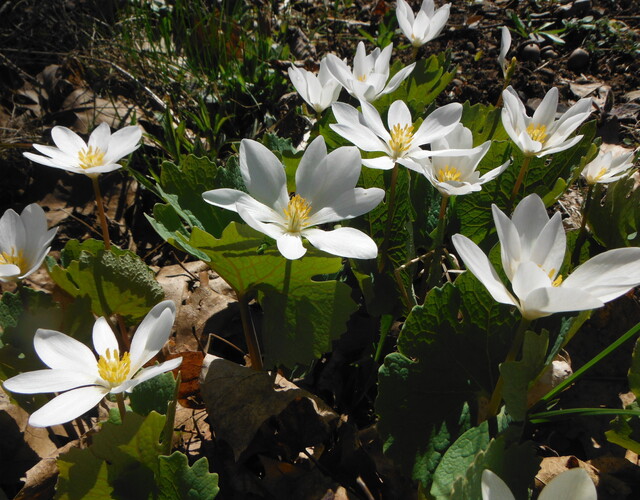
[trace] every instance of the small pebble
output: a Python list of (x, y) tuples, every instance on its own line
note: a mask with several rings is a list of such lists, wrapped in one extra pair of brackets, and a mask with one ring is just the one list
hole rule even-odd
[(538, 61), (540, 58), (540, 50), (537, 44), (528, 44), (523, 47), (521, 53), (521, 57), (523, 61)]
[(542, 58), (545, 59), (555, 59), (559, 57), (558, 53), (549, 47), (546, 47), (542, 52)]
[(590, 55), (585, 49), (581, 48), (576, 48), (571, 54), (568, 59), (567, 65), (570, 70), (576, 72), (581, 71), (587, 67), (589, 63), (590, 59)]

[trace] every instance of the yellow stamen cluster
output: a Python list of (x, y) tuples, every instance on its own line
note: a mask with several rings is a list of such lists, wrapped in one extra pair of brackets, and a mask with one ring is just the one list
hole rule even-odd
[(553, 280), (552, 283), (552, 287), (556, 287), (560, 286), (563, 280), (562, 275), (558, 275), (554, 280), (553, 277), (556, 272), (555, 268), (553, 268), (548, 274), (549, 278)]
[(604, 167), (600, 169), (600, 171), (594, 176), (588, 176), (586, 181), (590, 184), (594, 184), (598, 182), (607, 172), (607, 169), (608, 168)]
[(284, 210), (284, 214), (287, 220), (287, 231), (290, 233), (298, 233), (307, 226), (306, 220), (307, 222), (311, 210), (311, 206), (304, 198), (299, 195), (295, 195), (290, 200), (287, 207)]
[(19, 268), (21, 272), (27, 272), (27, 263), (25, 259), (23, 254), (23, 250), (21, 249), (16, 252), (15, 248), (12, 248), (10, 253), (4, 252), (0, 252), (0, 264), (11, 264), (15, 265)]
[(105, 356), (100, 356), (98, 363), (98, 372), (101, 378), (107, 382), (113, 387), (115, 387), (123, 383), (127, 379), (131, 366), (129, 353), (125, 352), (120, 358), (118, 349), (114, 349), (112, 357), (110, 349), (106, 349)]
[(547, 129), (546, 125), (538, 125), (531, 123), (527, 128), (527, 132), (531, 139), (535, 141), (539, 142), (543, 144), (545, 143), (548, 136), (546, 129)]
[(410, 149), (413, 136), (413, 132), (414, 128), (413, 125), (408, 125), (402, 126), (399, 124), (395, 124), (391, 129), (391, 139), (389, 142), (389, 146), (393, 153), (393, 158), (396, 159), (406, 153)]
[(367, 78), (367, 74), (362, 74), (358, 76), (357, 75), (357, 80), (361, 82), (365, 82)]
[(97, 147), (90, 146), (87, 148), (85, 148), (78, 152), (78, 159), (80, 163), (80, 168), (86, 169), (101, 166), (104, 164), (105, 153)]
[(439, 182), (456, 181), (461, 181), (461, 172), (457, 169), (448, 165), (443, 168), (439, 170), (437, 174), (437, 178)]

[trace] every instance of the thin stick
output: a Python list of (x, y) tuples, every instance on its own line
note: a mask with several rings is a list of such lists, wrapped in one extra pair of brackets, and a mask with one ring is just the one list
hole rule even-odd
[(519, 191), (525, 176), (528, 170), (532, 157), (533, 156), (526, 156), (523, 162), (515, 185), (510, 198), (508, 208), (509, 212), (513, 206), (515, 200)]
[(116, 400), (120, 414), (121, 418), (121, 420), (123, 423), (126, 415), (126, 408), (125, 406), (123, 393), (118, 393), (114, 396), (116, 396)]
[[(523, 317), (517, 331), (510, 349), (505, 359), (504, 363), (514, 361), (521, 349), (524, 338), (524, 334), (531, 322)], [(502, 375), (500, 375), (493, 392), (487, 410), (487, 419), (496, 416), (501, 402), (502, 402), (502, 390), (504, 382)]]
[(111, 243), (104, 208), (102, 197), (99, 185), (97, 176), (91, 176), (92, 181), (98, 209), (98, 213), (102, 229), (102, 232), (105, 250), (109, 250), (111, 246)]
[(254, 324), (251, 315), (246, 295), (238, 295), (238, 299), (240, 308), (241, 318), (244, 333), (251, 361), (251, 367), (258, 371), (263, 371), (263, 366), (262, 357)]
[(381, 256), (378, 268), (379, 273), (383, 272), (386, 267), (388, 259), (387, 253), (393, 217), (395, 209), (396, 191), (396, 187), (399, 168), (397, 161), (394, 165), (391, 175), (389, 201), (383, 242), (380, 249)]
[(594, 190), (594, 185), (589, 185), (582, 211), (582, 221), (572, 254), (571, 261), (572, 266), (576, 267), (579, 263), (580, 252), (583, 245), (586, 240), (587, 234), (586, 226), (589, 212), (592, 204), (592, 199), (595, 195)]

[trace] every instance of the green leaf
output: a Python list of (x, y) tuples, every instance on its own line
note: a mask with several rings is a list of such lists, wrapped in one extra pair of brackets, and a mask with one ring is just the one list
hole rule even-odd
[[(379, 392), (375, 410), (380, 417), (378, 428), (383, 439), (386, 453), (404, 469), (411, 472), (413, 478), (428, 484), (442, 455), (453, 441), (468, 428), (469, 417), (466, 408), (477, 409), (479, 397), (488, 398), (498, 378), (497, 366), (504, 358), (511, 342), (516, 320), (508, 308), (496, 303), (472, 274), (466, 273), (456, 279), (455, 287), (450, 284), (430, 290), (423, 306), (414, 307), (403, 325), (398, 342), (399, 353), (388, 355), (379, 373)], [(459, 321), (459, 310), (465, 321)]]
[(152, 410), (163, 415), (167, 413), (167, 403), (173, 399), (176, 384), (172, 373), (168, 372), (159, 375), (137, 385), (130, 394), (130, 404), (133, 411), (140, 415), (147, 416)]
[(638, 339), (634, 347), (631, 364), (628, 374), (628, 380), (630, 389), (636, 397), (636, 398), (640, 400), (640, 339)]
[(481, 489), (481, 480), (483, 471), (489, 469), (498, 475), (509, 487), (515, 498), (528, 498), (528, 488), (532, 478), (538, 472), (540, 460), (536, 455), (535, 447), (532, 442), (517, 443), (503, 435), (491, 441), (485, 450), (478, 452), (474, 461), (463, 477), (459, 477), (453, 485), (453, 490), (450, 495), (437, 499), (441, 500), (483, 500)]
[(61, 262), (48, 270), (54, 282), (73, 297), (86, 297), (90, 299), (92, 312), (97, 316), (108, 316), (119, 313), (128, 323), (138, 323), (152, 307), (164, 298), (164, 292), (155, 279), (153, 273), (139, 257), (132, 252), (112, 247), (109, 251), (105, 251), (101, 242), (90, 240), (80, 243), (76, 240), (70, 240), (61, 254)]
[[(418, 61), (410, 76), (402, 83), (398, 89), (390, 94), (384, 95), (375, 101), (374, 105), (380, 111), (387, 110), (393, 101), (402, 100), (407, 104), (414, 118), (423, 114), (425, 110), (454, 78), (456, 73), (456, 67), (450, 69), (450, 59), (448, 54), (442, 53), (433, 55), (426, 59)], [(397, 59), (391, 67), (390, 74), (396, 74), (405, 64)]]
[[(437, 498), (449, 498), (455, 481), (466, 473), (467, 469), (471, 466), (477, 457), (478, 453), (486, 449), (491, 441), (491, 437), (489, 433), (489, 423), (486, 421), (477, 426), (468, 430), (459, 437), (448, 449), (444, 455), (437, 468), (434, 475), (430, 493)], [(507, 422), (503, 415), (499, 415), (497, 421), (498, 431), (502, 432), (506, 427)]]
[(57, 465), (59, 472), (56, 488), (55, 500), (107, 500), (113, 498), (113, 487), (109, 485), (107, 463), (88, 452), (77, 448), (71, 448), (68, 452), (60, 456), (57, 460)]
[(527, 400), (528, 391), (536, 378), (544, 368), (549, 340), (549, 334), (544, 329), (540, 335), (532, 331), (526, 331), (525, 333), (522, 351), (522, 359), (518, 361), (511, 361), (501, 364), (500, 371), (504, 379), (503, 396), (509, 416), (516, 421), (521, 421), (525, 419), (528, 407)]
[[(635, 453), (640, 454), (640, 417), (636, 416), (618, 416), (610, 423), (611, 427), (605, 434), (607, 440)], [(640, 410), (640, 406), (636, 400), (630, 405), (625, 409)]]
[(341, 259), (311, 248), (303, 258), (292, 261), (282, 257), (274, 245), (258, 252), (265, 242), (265, 236), (245, 225), (230, 223), (219, 240), (195, 228), (188, 243), (206, 254), (210, 260), (209, 266), (235, 290), (238, 296), (255, 295), (265, 311), (263, 327), (264, 331), (265, 355), (271, 363), (292, 366), (296, 363), (307, 364), (324, 352), (331, 350), (331, 341), (337, 339), (346, 329), (346, 322), (357, 306), (350, 297), (350, 287), (334, 280), (318, 281), (317, 276), (335, 274), (341, 267)]
[(496, 108), (491, 105), (485, 105), (479, 103), (472, 105), (468, 101), (463, 104), (463, 112), (461, 120), (465, 127), (471, 130), (473, 137), (473, 143), (474, 147), (479, 145), (488, 140), (499, 141), (504, 141), (509, 139), (508, 135), (502, 126), (501, 115), (502, 108)]
[(159, 472), (157, 480), (159, 491), (158, 500), (210, 500), (216, 497), (219, 491), (217, 474), (210, 473), (208, 469), (208, 462), (206, 457), (199, 459), (189, 468), (187, 456), (177, 451), (171, 455), (159, 457)]
[[(113, 488), (113, 498), (140, 499), (155, 498), (157, 491), (156, 478), (159, 472), (159, 459), (161, 447), (159, 440), (165, 421), (164, 416), (151, 412), (146, 418), (133, 413), (127, 414), (123, 424), (104, 423), (100, 432), (94, 435), (92, 444), (84, 450), (73, 449), (58, 458), (58, 463), (62, 463), (58, 479), (57, 490), (69, 496), (59, 498), (85, 498), (68, 495), (72, 488), (80, 488), (80, 491), (106, 491), (107, 487)], [(105, 484), (104, 470), (105, 465), (107, 473), (107, 484)], [(76, 481), (80, 481), (81, 485), (75, 486)], [(97, 496), (93, 498), (105, 498)]]
[(598, 243), (608, 249), (629, 246), (640, 246), (640, 238), (637, 233), (640, 228), (640, 189), (633, 189), (635, 181), (631, 176), (608, 185), (606, 192), (600, 188), (595, 190), (595, 195), (588, 216), (588, 223), (594, 237)]

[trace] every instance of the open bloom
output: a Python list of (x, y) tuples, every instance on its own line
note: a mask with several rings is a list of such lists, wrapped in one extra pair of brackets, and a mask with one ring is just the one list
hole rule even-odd
[(508, 52), (510, 48), (512, 41), (511, 33), (507, 27), (503, 26), (501, 29), (501, 39), (500, 50), (498, 58), (497, 58), (503, 73), (506, 79), (509, 63), (506, 58)]
[[(543, 489), (538, 498), (540, 500), (597, 500), (597, 492), (594, 484), (586, 471), (581, 468), (574, 468), (563, 472), (554, 477)], [(515, 500), (514, 496), (502, 479), (490, 470), (484, 470), (482, 476), (482, 496), (483, 500)]]
[(511, 220), (493, 204), (492, 209), (501, 248), (501, 258), (504, 271), (512, 286), (512, 292), (504, 285), (487, 257), (477, 245), (459, 233), (452, 237), (453, 244), (466, 266), (483, 284), (496, 301), (516, 306), (525, 319), (531, 320), (558, 312), (587, 310), (600, 307), (640, 284), (640, 248), (626, 248), (610, 250), (592, 258), (577, 268), (565, 279), (559, 273), (563, 263), (566, 244), (566, 239), (559, 212), (549, 219), (543, 203), (538, 194), (532, 194), (523, 199), (516, 208)]
[(399, 71), (388, 81), (390, 69), (389, 65), (393, 44), (389, 44), (382, 51), (376, 47), (371, 54), (366, 54), (364, 43), (359, 42), (353, 64), (353, 70), (342, 60), (332, 54), (326, 56), (327, 66), (330, 72), (334, 77), (353, 97), (370, 102), (374, 101), (382, 95), (390, 93), (397, 89), (402, 82), (408, 77), (415, 67), (415, 62)]
[(424, 44), (437, 37), (443, 30), (449, 17), (451, 4), (446, 4), (435, 11), (434, 0), (423, 0), (420, 10), (415, 17), (411, 8), (405, 0), (397, 0), (396, 16), (401, 30), (414, 47), (419, 47)]
[(457, 195), (462, 195), (481, 190), (481, 185), (495, 178), (506, 169), (510, 162), (508, 161), (481, 176), (476, 168), (491, 146), (491, 141), (487, 141), (481, 145), (473, 148), (472, 132), (461, 124), (457, 124), (455, 128), (447, 135), (434, 141), (431, 146), (432, 153), (438, 153), (450, 150), (456, 154), (449, 156), (441, 156), (437, 155), (423, 161), (424, 174), (436, 189), (445, 197)]
[(633, 152), (628, 153), (615, 156), (610, 151), (605, 153), (601, 150), (595, 159), (586, 165), (581, 173), (582, 176), (590, 186), (599, 183), (604, 184), (616, 181), (627, 175), (633, 168)]
[(317, 76), (309, 71), (292, 66), (288, 70), (289, 77), (296, 90), (307, 104), (311, 106), (316, 113), (320, 113), (338, 99), (342, 87), (340, 83), (332, 76), (327, 67), (326, 58), (320, 62), (320, 68)]
[(35, 203), (24, 208), (19, 216), (12, 208), (7, 210), (0, 219), (0, 281), (15, 281), (27, 277), (38, 269), (50, 249), (50, 245), (58, 229), (47, 229), (47, 220), (43, 209)]
[(504, 104), (502, 111), (502, 122), (505, 129), (511, 139), (526, 156), (535, 156), (540, 157), (568, 149), (578, 143), (584, 137), (580, 135), (567, 139), (586, 119), (591, 111), (591, 98), (582, 98), (561, 116), (559, 120), (555, 120), (558, 103), (558, 90), (554, 87), (545, 96), (531, 118), (528, 116), (524, 105), (513, 88), (510, 86), (502, 92)]
[(45, 156), (24, 152), (24, 156), (38, 163), (76, 173), (81, 173), (92, 177), (122, 168), (117, 162), (138, 148), (142, 132), (138, 126), (129, 126), (119, 130), (112, 135), (109, 126), (105, 123), (101, 123), (91, 134), (87, 143), (78, 135), (66, 127), (57, 126), (52, 129), (51, 134), (56, 147), (37, 144), (33, 144), (33, 147)]
[(251, 227), (275, 239), (280, 252), (286, 259), (297, 259), (307, 253), (301, 238), (306, 238), (313, 246), (325, 252), (343, 257), (367, 259), (377, 257), (377, 247), (371, 238), (355, 228), (343, 227), (327, 231), (313, 227), (355, 217), (368, 212), (380, 203), (384, 195), (384, 190), (377, 188), (364, 189), (355, 187), (361, 171), (361, 157), (356, 147), (341, 147), (328, 154), (324, 140), (321, 135), (307, 147), (296, 172), (296, 194), (290, 197), (288, 192), (284, 167), (272, 152), (258, 142), (246, 139), (241, 142), (239, 159), (241, 175), (250, 194), (234, 189), (216, 189), (203, 193), (204, 200), (214, 205), (234, 211)]
[(364, 151), (373, 152), (382, 151), (384, 156), (371, 159), (363, 159), (362, 163), (369, 168), (390, 169), (397, 163), (422, 173), (423, 167), (418, 162), (430, 155), (429, 151), (421, 149), (422, 145), (428, 144), (442, 137), (453, 130), (459, 122), (462, 114), (462, 106), (457, 103), (448, 104), (432, 112), (415, 131), (410, 112), (406, 104), (399, 100), (392, 103), (389, 109), (387, 119), (388, 131), (385, 127), (377, 110), (369, 102), (361, 101), (362, 114), (351, 106), (343, 103), (336, 103), (331, 106), (338, 123), (329, 125), (337, 133)]
[(35, 427), (52, 426), (70, 421), (94, 407), (109, 393), (116, 394), (131, 390), (140, 383), (179, 366), (183, 358), (175, 358), (158, 365), (141, 368), (157, 354), (167, 341), (175, 318), (175, 306), (172, 301), (163, 301), (152, 308), (139, 326), (133, 338), (130, 351), (120, 354), (117, 340), (105, 318), (100, 318), (95, 322), (93, 330), (93, 344), (99, 358), (84, 344), (62, 333), (51, 330), (37, 329), (34, 339), (34, 347), (41, 360), (51, 368), (20, 374), (5, 381), (4, 388), (15, 393), (32, 394), (46, 392), (63, 392), (30, 416), (29, 424)]

